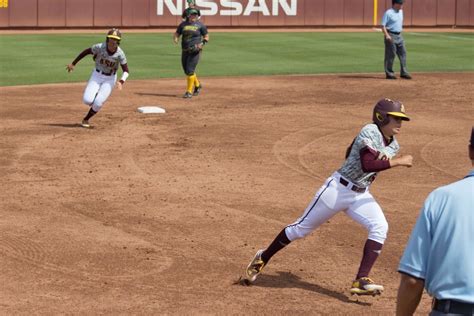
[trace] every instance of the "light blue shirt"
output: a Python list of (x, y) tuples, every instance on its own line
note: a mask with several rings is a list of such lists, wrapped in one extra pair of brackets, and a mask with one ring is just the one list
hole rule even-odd
[(420, 279), (425, 279), (425, 287), (428, 293), (438, 299), (451, 299), (474, 304), (474, 168), (466, 178), (435, 190), (428, 196), (407, 245), (399, 266), (399, 271)]
[(387, 10), (383, 16), (382, 21), (382, 25), (384, 26), (390, 31), (400, 33), (398, 32), (402, 32), (403, 26), (403, 10), (399, 10), (397, 11), (392, 8), (388, 10)]

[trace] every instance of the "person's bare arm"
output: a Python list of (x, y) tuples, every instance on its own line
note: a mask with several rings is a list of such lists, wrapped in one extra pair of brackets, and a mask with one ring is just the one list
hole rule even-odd
[(384, 26), (382, 26), (382, 30), (384, 34), (385, 39), (389, 41), (392, 41), (392, 39), (389, 33), (388, 32), (387, 28)]
[(173, 41), (176, 45), (177, 44), (180, 36), (178, 33), (174, 33), (173, 37)]
[(389, 160), (391, 168), (399, 166), (403, 166), (410, 167), (412, 166), (413, 157), (410, 155), (407, 155), (391, 159)]
[(420, 302), (424, 287), (424, 280), (415, 278), (407, 274), (401, 273), (401, 278), (400, 285), (398, 291), (396, 311), (396, 316), (402, 316), (413, 315)]

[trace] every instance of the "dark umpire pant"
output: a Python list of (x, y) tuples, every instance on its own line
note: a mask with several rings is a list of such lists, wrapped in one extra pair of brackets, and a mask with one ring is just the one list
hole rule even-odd
[(407, 69), (406, 62), (406, 51), (403, 38), (400, 32), (399, 34), (389, 32), (392, 39), (392, 41), (385, 39), (385, 57), (384, 62), (385, 72), (387, 76), (394, 76), (393, 65), (396, 54), (400, 61), (401, 68), (400, 75), (408, 75), (409, 73)]
[(474, 315), (474, 303), (467, 303), (454, 300), (440, 300), (434, 299), (432, 305), (432, 310), (429, 316), (454, 316), (467, 315), (471, 316)]
[(184, 71), (184, 73), (188, 76), (193, 75), (194, 73), (200, 58), (200, 51), (198, 52), (190, 52), (186, 50), (182, 50), (182, 57), (181, 59), (182, 63), (182, 67)]

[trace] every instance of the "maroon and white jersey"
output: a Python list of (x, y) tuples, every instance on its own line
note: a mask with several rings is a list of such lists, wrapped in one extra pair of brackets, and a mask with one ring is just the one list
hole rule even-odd
[(338, 171), (341, 175), (361, 187), (367, 187), (373, 182), (378, 172), (364, 172), (362, 166), (360, 155), (361, 151), (367, 148), (372, 151), (377, 153), (378, 159), (385, 160), (393, 158), (400, 151), (400, 146), (394, 137), (388, 145), (385, 144), (384, 137), (375, 123), (365, 125), (355, 139), (348, 157), (342, 166)]
[(118, 47), (115, 53), (111, 55), (108, 54), (106, 42), (96, 44), (91, 47), (94, 56), (95, 62), (95, 67), (102, 72), (107, 74), (116, 73), (120, 63), (122, 65), (127, 64), (127, 60), (125, 54), (122, 49)]

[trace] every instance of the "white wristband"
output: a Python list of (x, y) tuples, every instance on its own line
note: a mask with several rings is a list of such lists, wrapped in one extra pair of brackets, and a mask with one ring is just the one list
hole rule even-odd
[(120, 80), (125, 82), (127, 79), (129, 75), (129, 73), (127, 72), (123, 72), (122, 76)]

